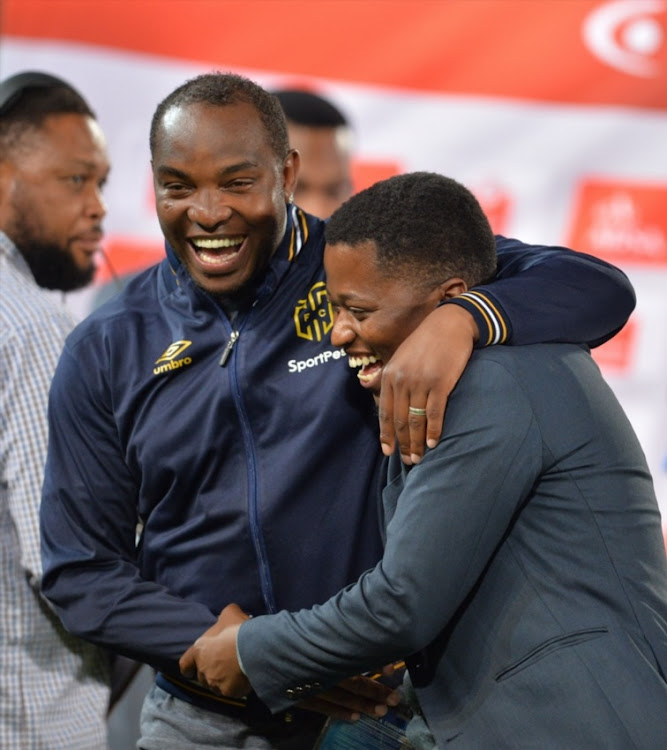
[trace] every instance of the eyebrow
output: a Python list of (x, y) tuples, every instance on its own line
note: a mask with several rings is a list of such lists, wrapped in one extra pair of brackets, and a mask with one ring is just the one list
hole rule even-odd
[(157, 170), (156, 170), (158, 174), (166, 176), (168, 175), (177, 177), (187, 179), (188, 175), (181, 170), (175, 168), (164, 166), (158, 166)]
[[(96, 172), (100, 166), (96, 162), (90, 161), (84, 159), (74, 158), (71, 162), (69, 168), (83, 169), (89, 172)], [(111, 170), (111, 165), (107, 165), (105, 170), (105, 174), (108, 175)]]
[(343, 304), (347, 305), (351, 303), (353, 304), (356, 302), (360, 304), (364, 304), (364, 297), (358, 294), (354, 293), (342, 293), (338, 298), (334, 298), (328, 288), (326, 290), (330, 301), (335, 301), (339, 304)]
[[(221, 177), (230, 175), (246, 169), (256, 168), (258, 166), (256, 162), (250, 160), (230, 165), (220, 170), (218, 174)], [(161, 165), (157, 167), (157, 174), (166, 176), (168, 175), (184, 179), (189, 179), (189, 174), (177, 168), (166, 165)]]
[(75, 157), (71, 159), (72, 163), (88, 168), (93, 169), (96, 167), (96, 162), (88, 160)]

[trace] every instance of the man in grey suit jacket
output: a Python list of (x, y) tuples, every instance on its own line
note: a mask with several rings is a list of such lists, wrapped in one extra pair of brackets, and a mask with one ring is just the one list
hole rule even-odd
[[(382, 561), (352, 586), (314, 609), (254, 618), (204, 635), (180, 660), (185, 673), (229, 695), (252, 689), (275, 711), (334, 685), (347, 676), (405, 657), (423, 714), (439, 748), (539, 748), (543, 750), (664, 750), (667, 743), (667, 567), (659, 513), (645, 459), (628, 420), (585, 348), (562, 344), (477, 349), (449, 400), (442, 439), (416, 466), (408, 467), (392, 455), (383, 500), (387, 543)], [(418, 173), (391, 178), (359, 193), (334, 214), (327, 229), (326, 267), (329, 292), (336, 316), (331, 342), (344, 348), (363, 385), (379, 395), (382, 364), (437, 303), (463, 293), (492, 275), (495, 263), (494, 237), (475, 198), (462, 185), (438, 175)], [(429, 404), (412, 404), (412, 419), (423, 419)], [(221, 624), (244, 619), (228, 607), (221, 616)]]

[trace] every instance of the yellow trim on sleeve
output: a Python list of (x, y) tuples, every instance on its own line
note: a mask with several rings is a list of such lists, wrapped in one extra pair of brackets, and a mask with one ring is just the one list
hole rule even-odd
[(501, 336), (498, 343), (505, 343), (508, 337), (507, 327), (503, 317), (490, 298), (480, 292), (474, 291), (469, 294), (475, 294), (485, 301), (493, 311), (499, 323), (501, 330)]
[(464, 293), (462, 296), (469, 302), (476, 307), (482, 316), (487, 326), (488, 336), (487, 340), (483, 346), (487, 346), (492, 343), (493, 335), (493, 328), (490, 320), (487, 313), (484, 309), (470, 293)]

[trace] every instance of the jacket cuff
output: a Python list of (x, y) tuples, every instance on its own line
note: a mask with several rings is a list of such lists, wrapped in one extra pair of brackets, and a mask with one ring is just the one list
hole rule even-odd
[(474, 348), (481, 348), (491, 345), (507, 343), (511, 337), (511, 325), (501, 305), (487, 293), (474, 290), (470, 290), (446, 301), (445, 304), (457, 304), (467, 310), (473, 317), (478, 327), (479, 333), (479, 338)]

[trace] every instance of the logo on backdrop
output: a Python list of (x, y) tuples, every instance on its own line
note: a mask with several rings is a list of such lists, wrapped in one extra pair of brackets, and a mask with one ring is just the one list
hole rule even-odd
[(590, 13), (584, 22), (582, 33), (587, 47), (599, 60), (624, 73), (638, 77), (653, 78), (659, 75), (661, 65), (657, 58), (661, 51), (665, 50), (667, 19), (667, 0), (613, 0), (602, 4)]
[(585, 180), (579, 187), (571, 230), (566, 244), (619, 265), (633, 264), (667, 266), (667, 215), (664, 208), (667, 203), (667, 184), (633, 183), (592, 180)]

